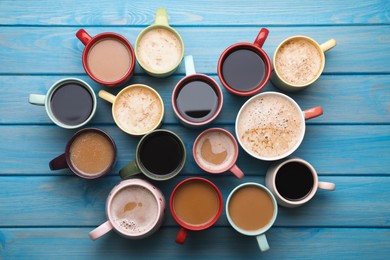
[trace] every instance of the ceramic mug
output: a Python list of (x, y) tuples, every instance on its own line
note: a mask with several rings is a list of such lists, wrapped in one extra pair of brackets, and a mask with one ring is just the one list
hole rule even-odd
[(215, 224), (221, 215), (223, 207), (223, 202), (221, 193), (215, 184), (208, 180), (203, 178), (193, 177), (184, 180), (177, 185), (172, 192), (170, 198), (170, 210), (172, 215), (175, 220), (181, 227), (176, 237), (176, 242), (179, 244), (184, 244), (189, 230), (194, 231), (198, 231), (206, 229)]
[(269, 31), (263, 27), (258, 34), (253, 44), (245, 42), (235, 44), (230, 46), (224, 50), (219, 59), (217, 68), (218, 72), (218, 76), (222, 84), (230, 93), (241, 96), (250, 96), (260, 91), (267, 83), (270, 77), (271, 71), (272, 69), (270, 60), (266, 52), (261, 48), (267, 38)]
[(217, 174), (229, 171), (235, 175), (239, 179), (243, 178), (244, 174), (240, 168), (236, 164), (238, 156), (239, 150), (237, 142), (232, 134), (227, 130), (220, 128), (210, 128), (199, 134), (194, 143), (193, 148), (193, 156), (195, 161), (198, 165), (201, 168), (205, 171), (213, 174)]
[(190, 55), (185, 56), (185, 62), (186, 76), (183, 78), (175, 85), (172, 96), (172, 105), (175, 115), (183, 125), (194, 128), (207, 125), (213, 121), (219, 114), (222, 108), (223, 102), (223, 96), (222, 91), (217, 82), (212, 78), (204, 74), (200, 74), (195, 72), (193, 57)]
[(82, 61), (84, 69), (89, 76), (95, 81), (107, 87), (111, 87), (125, 83), (132, 75), (135, 65), (135, 55), (132, 47), (126, 38), (118, 34), (111, 32), (107, 32), (99, 34), (93, 37), (88, 34), (84, 29), (80, 29), (76, 34), (77, 37), (85, 46), (82, 56)]
[(284, 94), (276, 92), (263, 92), (252, 97), (244, 103), (237, 114), (235, 126), (236, 136), (239, 143), (244, 150), (250, 155), (258, 159), (268, 161), (275, 161), (286, 157), (293, 153), (299, 147), (303, 140), (305, 134), (306, 126), (305, 120), (320, 116), (323, 112), (322, 107), (318, 106), (302, 111), (299, 105), (291, 98)]
[(157, 77), (165, 77), (171, 75), (177, 68), (180, 64), (184, 54), (184, 43), (178, 32), (169, 25), (168, 20), (168, 16), (165, 8), (159, 8), (156, 12), (155, 23), (142, 30), (136, 39), (135, 48), (135, 53), (139, 64), (149, 75)]
[(274, 69), (271, 78), (272, 83), (281, 90), (289, 92), (295, 92), (304, 89), (313, 83), (319, 78), (323, 71), (325, 66), (325, 57), (324, 53), (335, 46), (336, 46), (336, 41), (331, 39), (322, 44), (318, 44), (314, 39), (304, 36), (292, 36), (283, 41), (277, 48), (273, 57), (273, 67)]
[(85, 128), (80, 130), (73, 135), (67, 143), (64, 153), (50, 161), (49, 166), (51, 170), (56, 170), (68, 168), (74, 173), (79, 176), (86, 179), (93, 179), (98, 178), (110, 172), (115, 164), (117, 151), (115, 141), (105, 132), (97, 128)]
[(122, 181), (112, 189), (106, 200), (106, 209), (107, 221), (105, 222), (89, 233), (89, 237), (93, 240), (95, 240), (107, 233), (113, 229), (119, 234), (126, 238), (135, 239), (140, 239), (149, 236), (158, 230), (161, 225), (162, 224), (165, 212), (165, 200), (161, 191), (147, 181), (140, 179), (130, 179)]
[(65, 78), (54, 83), (47, 92), (46, 95), (38, 94), (29, 94), (29, 103), (36, 105), (45, 106), (49, 118), (57, 125), (63, 128), (69, 129), (73, 129), (81, 127), (88, 123), (92, 119), (95, 114), (97, 105), (95, 93), (88, 83), (82, 80), (75, 78)]
[(326, 182), (322, 182), (318, 180), (318, 176), (316, 171), (312, 165), (303, 159), (293, 157), (284, 159), (284, 160), (272, 163), (269, 167), (266, 174), (265, 181), (266, 185), (274, 195), (279, 205), (286, 207), (298, 207), (310, 201), (316, 193), (318, 189), (333, 191), (336, 187), (334, 183)]
[(101, 98), (111, 103), (112, 103), (112, 115), (115, 122), (121, 130), (131, 135), (140, 136), (150, 132), (154, 130), (160, 126), (164, 115), (164, 106), (163, 101), (159, 93), (149, 86), (141, 84), (134, 84), (124, 88), (115, 96), (104, 90), (100, 90), (98, 94)]
[(186, 152), (184, 144), (180, 137), (176, 134), (169, 130), (163, 129), (157, 129), (143, 136), (139, 142), (136, 149), (136, 158), (121, 169), (119, 173), (122, 179), (125, 179), (137, 174), (142, 173), (149, 178), (158, 181), (162, 181), (170, 179), (176, 176), (183, 169), (186, 159)]

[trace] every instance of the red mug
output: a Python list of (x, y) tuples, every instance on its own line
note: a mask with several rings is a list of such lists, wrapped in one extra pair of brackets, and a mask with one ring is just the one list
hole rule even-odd
[(128, 40), (127, 40), (121, 35), (111, 32), (107, 32), (99, 34), (93, 37), (88, 34), (84, 29), (80, 29), (76, 34), (77, 37), (85, 46), (82, 56), (82, 60), (83, 66), (87, 74), (95, 81), (107, 87), (111, 87), (125, 83), (132, 75), (134, 70), (136, 58), (132, 47)]
[(269, 80), (272, 68), (270, 60), (266, 52), (261, 48), (267, 38), (269, 31), (262, 27), (253, 44), (248, 42), (242, 42), (229, 46), (221, 55), (218, 62), (218, 76), (222, 84), (227, 90), (233, 94), (241, 96), (248, 96), (253, 95), (263, 89)]

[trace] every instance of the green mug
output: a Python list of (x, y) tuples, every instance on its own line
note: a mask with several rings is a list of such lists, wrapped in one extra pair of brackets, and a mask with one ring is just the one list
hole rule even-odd
[(169, 26), (167, 13), (165, 8), (159, 8), (156, 12), (155, 23), (142, 30), (136, 39), (135, 50), (136, 57), (139, 64), (149, 75), (157, 77), (166, 77), (172, 74), (177, 68), (179, 66), (184, 55), (184, 44), (182, 39), (178, 32)]

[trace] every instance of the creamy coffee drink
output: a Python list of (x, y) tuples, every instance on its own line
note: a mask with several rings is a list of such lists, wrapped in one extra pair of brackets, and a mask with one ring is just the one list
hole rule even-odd
[(141, 186), (135, 185), (131, 186), (128, 186), (122, 189), (115, 195), (111, 202), (111, 205), (109, 210), (111, 214), (111, 218), (112, 222), (116, 228), (126, 234), (133, 235), (146, 233), (154, 227), (159, 215), (158, 202), (154, 195), (147, 189)]
[(163, 72), (168, 71), (175, 67), (180, 61), (182, 56), (182, 49), (181, 42), (177, 36), (172, 32), (170, 30), (161, 28), (157, 28), (149, 31), (145, 33), (139, 41), (137, 47), (137, 57), (141, 63), (149, 69), (158, 72)]
[(275, 68), (280, 77), (287, 82), (294, 85), (302, 85), (306, 84), (310, 82), (314, 79), (321, 73), (322, 59), (320, 51), (316, 46), (307, 40), (299, 38), (297, 39), (292, 39), (284, 43), (278, 50), (275, 57)]
[(135, 134), (143, 134), (155, 129), (160, 124), (163, 114), (163, 105), (161, 99), (156, 92), (148, 88), (140, 86), (131, 87), (121, 92), (116, 98), (113, 108), (113, 114), (119, 126), (127, 132)]
[(250, 100), (242, 109), (236, 122), (237, 136), (245, 149), (256, 156), (267, 158), (272, 158), (280, 156), (287, 153), (297, 145), (298, 145), (303, 137), (305, 124), (302, 112), (294, 103), (285, 97), (276, 94), (269, 93), (265, 94), (261, 94)]

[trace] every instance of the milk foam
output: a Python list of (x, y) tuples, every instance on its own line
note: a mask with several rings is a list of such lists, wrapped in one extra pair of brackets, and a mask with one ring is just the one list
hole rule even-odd
[(302, 113), (293, 103), (283, 97), (270, 95), (263, 95), (251, 100), (244, 108), (241, 112), (237, 125), (238, 136), (242, 144), (247, 150), (251, 151), (254, 155), (267, 158), (280, 156), (290, 151), (302, 139), (304, 123)]

